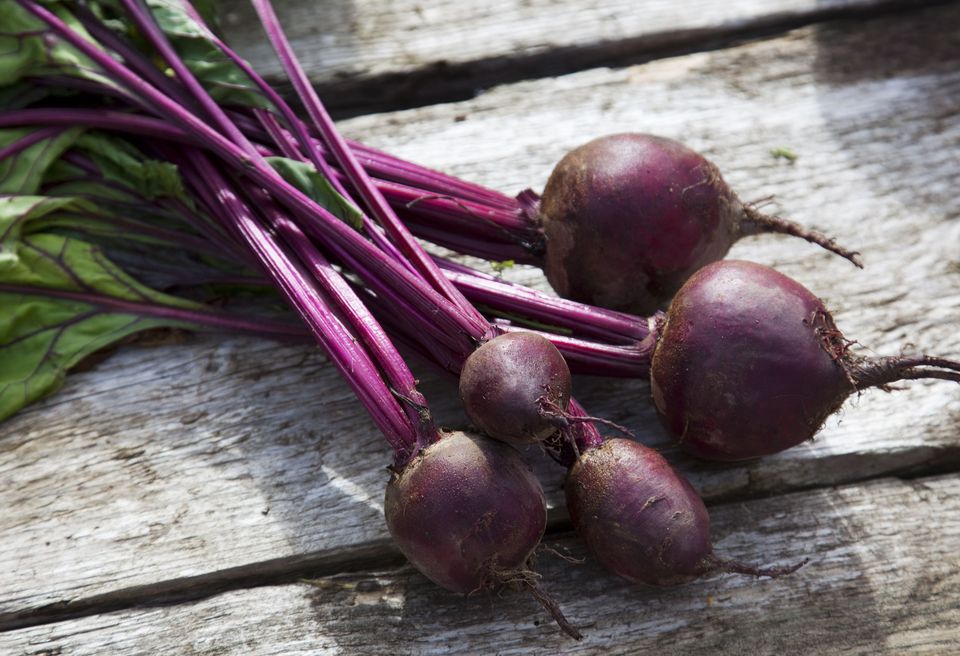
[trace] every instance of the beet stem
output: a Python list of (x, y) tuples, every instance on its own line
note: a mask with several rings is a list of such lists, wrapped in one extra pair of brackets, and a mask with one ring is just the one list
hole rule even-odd
[(891, 356), (871, 359), (863, 363), (854, 364), (851, 376), (858, 391), (873, 387), (886, 388), (889, 384), (900, 380), (937, 379), (960, 382), (960, 362), (928, 355), (917, 356)]
[(832, 238), (818, 231), (809, 229), (795, 222), (775, 216), (765, 214), (756, 209), (756, 204), (745, 204), (742, 209), (746, 218), (739, 223), (739, 231), (741, 236), (747, 236), (765, 233), (779, 233), (799, 237), (845, 258), (859, 268), (863, 268), (863, 263), (859, 252), (850, 250), (841, 246)]

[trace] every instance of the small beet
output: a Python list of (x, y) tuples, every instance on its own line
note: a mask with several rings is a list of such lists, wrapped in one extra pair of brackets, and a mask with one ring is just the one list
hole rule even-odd
[(523, 571), (546, 526), (546, 507), (541, 487), (529, 467), (512, 447), (480, 436), (452, 431), (426, 448), (400, 472), (393, 475), (387, 487), (384, 510), (389, 531), (403, 553), (417, 569), (437, 584), (451, 591), (467, 593), (495, 586), (502, 581), (503, 573)]
[(717, 167), (700, 154), (671, 139), (644, 134), (627, 134), (603, 136), (569, 152), (555, 167), (545, 187), (540, 203), (539, 216), (545, 236), (544, 271), (554, 290), (566, 298), (639, 314), (650, 314), (666, 302), (695, 270), (723, 257), (739, 237), (766, 232), (779, 232), (801, 237), (842, 255), (859, 265), (857, 254), (838, 247), (831, 239), (791, 222), (765, 215), (742, 203), (722, 178)]
[(568, 405), (571, 394), (571, 379), (569, 369), (563, 357), (554, 345), (543, 336), (530, 332), (515, 332), (498, 336), (484, 343), (467, 358), (460, 375), (459, 389), (464, 408), (471, 421), (482, 431), (493, 438), (517, 445), (541, 441), (566, 425), (562, 415)]
[(960, 363), (927, 356), (904, 356), (868, 359), (853, 354), (822, 301), (797, 282), (770, 268), (754, 263), (728, 260), (711, 264), (693, 275), (673, 299), (652, 359), (651, 383), (654, 402), (664, 426), (686, 451), (698, 457), (720, 460), (740, 460), (777, 453), (810, 439), (852, 393), (872, 387), (884, 387), (898, 379), (935, 378), (960, 381)]
[(567, 506), (574, 526), (592, 553), (605, 568), (630, 581), (660, 586), (682, 584), (714, 572), (724, 571), (775, 577), (795, 571), (803, 563), (790, 567), (764, 569), (720, 558), (714, 554), (710, 536), (709, 516), (703, 502), (687, 481), (676, 473), (661, 455), (637, 442), (620, 438), (605, 440), (600, 446), (586, 451), (569, 471), (566, 483)]

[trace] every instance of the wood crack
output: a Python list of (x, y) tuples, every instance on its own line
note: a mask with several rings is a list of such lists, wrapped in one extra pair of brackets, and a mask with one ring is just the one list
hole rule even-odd
[(257, 562), (196, 575), (123, 588), (105, 593), (0, 614), (0, 633), (87, 616), (112, 612), (135, 607), (152, 607), (173, 605), (202, 599), (233, 590), (292, 583), (308, 578), (397, 566), (404, 562), (402, 556), (389, 541), (377, 541), (346, 551), (333, 550)]
[[(633, 37), (509, 54), (500, 54), (457, 62), (439, 59), (408, 70), (354, 76), (336, 72), (327, 80), (315, 80), (316, 88), (337, 120), (369, 114), (394, 111), (471, 99), (486, 88), (534, 79), (559, 76), (595, 68), (623, 68), (661, 59), (730, 48), (746, 42), (772, 38), (793, 30), (821, 23), (836, 21), (856, 21), (918, 11), (935, 6), (955, 4), (957, 0), (888, 0), (864, 6), (823, 8), (801, 13), (775, 13), (703, 28), (656, 31)], [(295, 95), (285, 78), (268, 75), (269, 81), (289, 99)]]

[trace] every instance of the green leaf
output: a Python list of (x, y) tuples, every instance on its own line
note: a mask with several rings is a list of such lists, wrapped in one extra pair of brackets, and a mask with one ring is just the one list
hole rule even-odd
[[(92, 61), (61, 39), (53, 38), (47, 25), (10, 0), (1, 0), (0, 6), (0, 86), (5, 86), (19, 81), (26, 77), (40, 77), (48, 75), (69, 75), (95, 81), (113, 88), (118, 88), (114, 82), (100, 73)], [(82, 25), (61, 2), (44, 2), (45, 7), (91, 43), (97, 44)]]
[[(222, 104), (227, 104), (266, 108), (271, 106), (259, 90), (239, 68), (226, 56), (212, 40), (212, 34), (205, 26), (195, 21), (188, 13), (180, 0), (146, 0), (147, 5), (156, 22), (167, 37), (182, 60), (215, 100)], [(125, 30), (125, 37), (136, 42), (144, 53), (150, 48), (144, 37), (136, 32), (132, 22), (118, 0), (100, 0), (98, 3), (101, 15), (108, 19), (106, 24), (122, 26)], [(211, 2), (194, 2), (195, 6), (206, 21), (212, 25)], [(150, 49), (150, 55), (157, 63), (158, 67), (164, 66), (164, 62)]]
[(146, 0), (157, 22), (166, 34), (185, 63), (213, 97), (220, 103), (242, 105), (265, 108), (271, 106), (263, 95), (242, 70), (226, 57), (212, 40), (210, 32), (187, 14), (180, 0)]
[(785, 159), (791, 164), (798, 159), (797, 153), (791, 149), (786, 147), (777, 147), (770, 150), (770, 155), (776, 159)]
[(32, 234), (18, 240), (10, 238), (3, 242), (0, 254), (0, 407), (0, 421), (24, 406), (56, 390), (62, 383), (67, 371), (89, 355), (136, 332), (159, 327), (197, 327), (184, 321), (157, 316), (146, 309), (159, 307), (202, 310), (201, 304), (158, 292), (136, 281), (107, 259), (97, 247), (79, 240), (55, 234)]
[(89, 155), (106, 179), (121, 183), (131, 188), (148, 201), (163, 197), (172, 197), (192, 206), (192, 201), (186, 192), (177, 167), (173, 164), (147, 158), (127, 141), (100, 133), (87, 133), (78, 138), (76, 146)]
[[(37, 192), (48, 170), (77, 139), (82, 132), (81, 128), (69, 128), (29, 146), (14, 155), (0, 160), (0, 194), (33, 194)], [(0, 130), (0, 149), (30, 138), (38, 130), (32, 128)]]
[(363, 215), (359, 209), (334, 189), (330, 183), (312, 164), (298, 161), (283, 157), (267, 157), (267, 161), (285, 180), (296, 187), (330, 212), (359, 231), (363, 224)]
[(0, 292), (0, 363), (0, 421), (14, 414), (25, 406), (48, 395), (61, 387), (67, 372), (88, 356), (136, 332), (167, 326), (170, 322), (127, 314), (99, 312), (92, 306), (81, 303), (74, 304), (47, 298)]
[(82, 211), (95, 209), (92, 204), (77, 198), (67, 197), (22, 196), (0, 196), (0, 246), (8, 245), (4, 251), (0, 251), (0, 258), (13, 252), (15, 246), (13, 242), (19, 241), (22, 235), (30, 231), (26, 228), (28, 223), (36, 225), (37, 220), (61, 210), (69, 210)]
[(15, 2), (8, 0), (0, 3), (0, 24), (3, 28), (0, 34), (0, 87), (19, 81), (23, 76), (34, 71), (45, 57), (42, 40), (28, 35), (43, 29), (43, 25)]

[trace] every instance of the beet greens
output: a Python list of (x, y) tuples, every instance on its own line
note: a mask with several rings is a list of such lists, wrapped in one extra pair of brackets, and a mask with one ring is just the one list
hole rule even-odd
[[(269, 160), (241, 131), (180, 58), (147, 6), (138, 0), (123, 0), (120, 4), (141, 35), (175, 73), (175, 80), (147, 73), (144, 58), (114, 36), (94, 44), (60, 11), (26, 0), (18, 3), (89, 60), (87, 68), (109, 77), (114, 97), (152, 111), (192, 137), (189, 148), (155, 141), (150, 148), (185, 173), (189, 195), (243, 253), (248, 254), (304, 322), (363, 403), (395, 452), (394, 474), (388, 487), (388, 507), (402, 506), (402, 525), (388, 517), (401, 547), (429, 578), (455, 591), (468, 592), (510, 581), (522, 581), (572, 635), (579, 637), (544, 593), (527, 563), (545, 528), (546, 510), (539, 484), (516, 452), (503, 445), (484, 444), (484, 438), (438, 433), (412, 375), (380, 328), (318, 244), (361, 277), (380, 296), (404, 304), (404, 310), (428, 309), (435, 314), (449, 308), (431, 321), (447, 331), (441, 347), (455, 352), (472, 349), (474, 341), (487, 335), (491, 328), (441, 274), (430, 280), (430, 271), (440, 271), (401, 227), (379, 216), (391, 241), (415, 258), (416, 264), (398, 256), (362, 213), (357, 216), (368, 235), (378, 235), (379, 247), (331, 212), (354, 214), (347, 201), (325, 186), (317, 171), (291, 159)], [(410, 530), (433, 532), (438, 521), (456, 538), (457, 548), (438, 553), (433, 543), (426, 547)], [(433, 500), (442, 502), (465, 495), (471, 502), (447, 507), (446, 516), (439, 515)], [(88, 14), (83, 17), (89, 33), (101, 33)], [(327, 131), (328, 146), (337, 144), (338, 134)], [(431, 556), (417, 556), (425, 547)], [(432, 501), (421, 503), (423, 493)], [(136, 60), (129, 68), (124, 59)], [(98, 47), (107, 46), (114, 56)]]
[[(267, 0), (253, 2), (310, 119), (305, 122), (209, 29), (190, 4), (157, 12), (153, 0), (106, 0), (86, 6), (18, 0), (0, 8), (13, 31), (23, 30), (19, 60), (0, 72), (12, 89), (28, 75), (38, 90), (0, 115), (0, 183), (12, 185), (0, 203), (0, 301), (19, 310), (0, 329), (0, 345), (53, 367), (25, 383), (20, 405), (49, 390), (69, 367), (92, 350), (142, 328), (210, 326), (297, 338), (304, 332), (279, 320), (242, 320), (203, 303), (211, 289), (275, 287), (336, 365), (395, 451), (384, 503), (388, 528), (402, 551), (429, 579), (463, 594), (515, 580), (525, 584), (570, 635), (580, 637), (540, 588), (528, 562), (547, 524), (543, 493), (528, 467), (511, 447), (468, 432), (442, 433), (433, 425), (427, 402), (391, 339), (458, 376), (467, 414), (483, 432), (507, 443), (539, 442), (568, 469), (566, 492), (572, 522), (601, 564), (630, 581), (674, 585), (719, 571), (778, 577), (797, 567), (764, 569), (724, 560), (712, 551), (707, 512), (692, 488), (658, 454), (633, 441), (602, 438), (592, 419), (570, 395), (569, 371), (651, 378), (655, 405), (670, 433), (701, 458), (738, 459), (773, 453), (808, 439), (850, 393), (922, 376), (960, 382), (960, 363), (927, 356), (866, 359), (855, 356), (820, 301), (795, 282), (760, 265), (723, 261), (692, 272), (724, 255), (737, 237), (764, 231), (794, 233), (857, 262), (857, 258), (824, 237), (742, 205), (710, 162), (674, 141), (628, 134), (590, 143), (563, 160), (539, 200), (531, 191), (512, 199), (343, 140), (293, 55)], [(419, 235), (483, 256), (545, 264), (550, 281), (565, 295), (651, 313), (689, 277), (668, 312), (641, 318), (550, 297), (427, 255), (398, 219), (404, 218)], [(158, 285), (146, 285), (129, 272), (148, 251), (189, 251), (188, 264), (149, 256)], [(37, 106), (53, 88), (70, 90), (98, 109)], [(183, 47), (200, 48), (211, 68), (180, 56)], [(612, 256), (608, 240), (591, 241), (597, 228), (629, 251)], [(120, 33), (100, 19), (126, 17), (133, 27)], [(21, 309), (45, 304), (41, 323)], [(93, 128), (121, 133), (132, 143), (93, 132)], [(123, 269), (102, 256), (100, 246), (116, 255)], [(20, 406), (0, 404), (0, 417)]]

